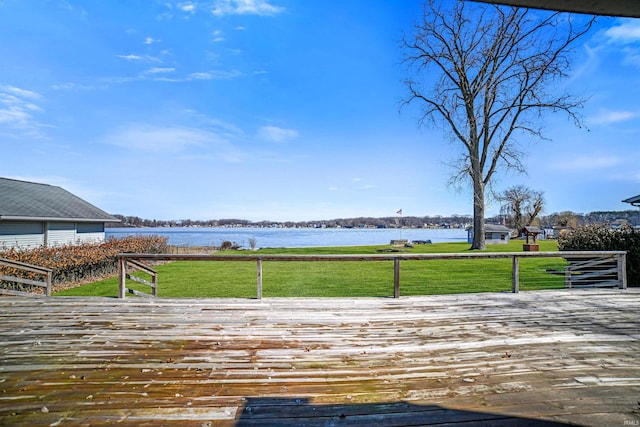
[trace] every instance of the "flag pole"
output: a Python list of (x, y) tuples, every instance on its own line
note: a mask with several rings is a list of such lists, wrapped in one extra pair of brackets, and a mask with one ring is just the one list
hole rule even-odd
[[(399, 222), (402, 222), (397, 220), (399, 219), (396, 219), (396, 223), (400, 230), (400, 240), (402, 240), (402, 224)], [(402, 208), (397, 211), (396, 212), (396, 213), (401, 220), (402, 216)]]

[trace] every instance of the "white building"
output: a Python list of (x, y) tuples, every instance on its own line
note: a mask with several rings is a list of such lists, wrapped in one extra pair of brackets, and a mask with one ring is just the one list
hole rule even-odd
[(102, 242), (105, 238), (105, 222), (119, 222), (119, 220), (60, 187), (10, 179), (0, 178), (0, 250), (13, 247), (26, 248), (95, 242)]
[[(492, 224), (485, 224), (485, 242), (489, 244), (507, 244), (510, 239), (511, 230), (505, 226)], [(472, 243), (474, 235), (474, 227), (472, 226), (467, 229), (468, 233), (468, 243)]]

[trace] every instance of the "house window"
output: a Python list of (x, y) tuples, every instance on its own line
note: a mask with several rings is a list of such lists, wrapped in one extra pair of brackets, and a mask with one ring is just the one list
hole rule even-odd
[(501, 234), (500, 236), (500, 240), (504, 240), (506, 239), (506, 235), (505, 234)]

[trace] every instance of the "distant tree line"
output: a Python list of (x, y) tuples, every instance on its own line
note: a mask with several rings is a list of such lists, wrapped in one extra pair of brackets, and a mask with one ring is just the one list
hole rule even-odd
[[(403, 216), (374, 218), (370, 217), (343, 218), (327, 220), (299, 221), (252, 221), (240, 219), (190, 220), (192, 219), (172, 220), (145, 219), (135, 216), (115, 215), (121, 222), (106, 223), (106, 227), (262, 227), (305, 228), (397, 228), (401, 227), (410, 228), (464, 228), (471, 224), (473, 218), (469, 215), (435, 216)], [(575, 213), (568, 211), (546, 215), (538, 215), (537, 221), (541, 228), (574, 228), (585, 225), (594, 224), (606, 224), (627, 223), (633, 226), (640, 226), (640, 210), (628, 210), (624, 211), (597, 211), (586, 214)], [(507, 218), (503, 215), (497, 215), (486, 219), (486, 223), (507, 224)]]
[(400, 217), (384, 217), (380, 218), (368, 217), (344, 218), (325, 220), (299, 221), (273, 221), (265, 220), (256, 222), (242, 219), (193, 220), (189, 219), (175, 220), (154, 220), (145, 219), (135, 216), (127, 216), (116, 214), (114, 216), (122, 221), (118, 223), (107, 223), (107, 227), (265, 227), (304, 228), (395, 228), (403, 227), (420, 228), (463, 228), (471, 222), (471, 216), (463, 215), (418, 217), (414, 216)]

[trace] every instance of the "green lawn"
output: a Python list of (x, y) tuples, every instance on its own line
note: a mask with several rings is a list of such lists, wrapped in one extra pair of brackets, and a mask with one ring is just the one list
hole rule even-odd
[[(263, 297), (307, 296), (312, 297), (391, 296), (393, 292), (393, 261), (338, 262), (263, 261)], [(509, 291), (511, 287), (511, 259), (474, 259), (470, 260), (439, 260), (401, 261), (400, 295), (418, 295), (502, 291)], [(219, 261), (213, 262), (191, 261), (179, 261), (156, 266), (158, 273), (158, 297), (229, 297), (252, 298), (256, 296), (256, 262)], [(563, 276), (548, 273), (547, 270), (561, 270), (566, 262), (561, 258), (520, 259), (520, 290), (564, 288)], [(256, 254), (374, 254), (379, 250), (390, 246), (349, 247), (293, 248), (273, 248), (247, 253)], [(54, 295), (95, 296), (117, 296), (118, 282), (116, 277), (54, 293)], [(468, 252), (469, 243), (439, 243), (403, 249), (407, 253), (451, 253)], [(522, 241), (513, 241), (506, 245), (488, 245), (487, 252), (509, 252), (522, 251)], [(540, 251), (557, 251), (556, 241), (540, 241)], [(149, 288), (129, 281), (127, 287), (147, 292)], [(144, 277), (140, 272), (135, 274)]]

